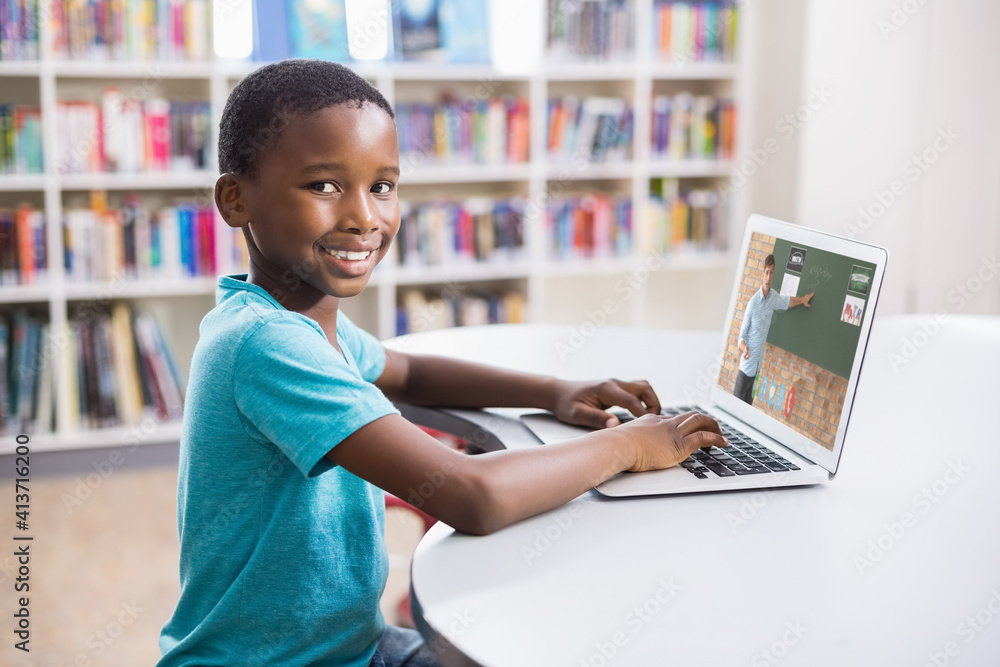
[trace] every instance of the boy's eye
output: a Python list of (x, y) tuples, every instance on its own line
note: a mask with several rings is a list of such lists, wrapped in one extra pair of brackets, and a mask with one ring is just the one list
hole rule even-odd
[(393, 184), (387, 181), (383, 181), (375, 184), (372, 188), (372, 192), (376, 194), (389, 194), (393, 189)]
[(320, 182), (312, 185), (311, 187), (315, 190), (319, 192), (326, 193), (332, 193), (336, 191), (334, 184), (331, 182)]

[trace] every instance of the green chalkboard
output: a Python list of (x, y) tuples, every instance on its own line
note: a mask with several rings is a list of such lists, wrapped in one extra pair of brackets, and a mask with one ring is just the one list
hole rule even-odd
[[(800, 297), (814, 291), (809, 308), (801, 305), (787, 311), (775, 311), (767, 338), (767, 342), (793, 353), (841, 377), (849, 378), (861, 331), (860, 323), (868, 318), (867, 306), (870, 295), (871, 279), (874, 275), (876, 265), (812, 247), (792, 243), (778, 238), (774, 246), (775, 268), (772, 287), (780, 292), (786, 276), (798, 277), (799, 283), (794, 295)], [(801, 263), (796, 262), (792, 255), (799, 255)]]

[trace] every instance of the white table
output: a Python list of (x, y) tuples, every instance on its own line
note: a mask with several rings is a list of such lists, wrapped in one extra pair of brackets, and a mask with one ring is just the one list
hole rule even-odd
[[(412, 598), (418, 626), (446, 664), (603, 666), (608, 665), (1000, 665), (1000, 449), (997, 420), (1000, 409), (1000, 318), (949, 317), (932, 336), (929, 316), (881, 319), (874, 328), (838, 476), (830, 484), (790, 489), (612, 500), (590, 491), (565, 506), (484, 537), (465, 536), (439, 523), (421, 541), (412, 564)], [(572, 378), (612, 376), (649, 379), (664, 402), (703, 398), (721, 342), (720, 334), (663, 332), (606, 328), (572, 340), (570, 327), (507, 326), (443, 331), (396, 339), (410, 351), (445, 354)], [(422, 411), (413, 416), (478, 440), (482, 448), (535, 446), (533, 437), (509, 411)]]

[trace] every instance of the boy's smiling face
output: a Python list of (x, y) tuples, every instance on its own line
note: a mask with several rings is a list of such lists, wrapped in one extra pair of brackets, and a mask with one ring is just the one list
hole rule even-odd
[[(312, 113), (293, 116), (276, 140), (264, 148), (258, 158), (256, 178), (238, 177), (244, 211), (236, 207), (249, 225), (250, 281), (265, 288), (291, 311), (315, 306), (327, 295), (338, 298), (357, 295), (365, 288), (375, 266), (385, 255), (401, 223), (396, 188), (399, 176), (398, 145), (394, 122), (384, 110), (366, 102), (360, 107), (337, 104)], [(240, 227), (238, 214), (230, 223)]]

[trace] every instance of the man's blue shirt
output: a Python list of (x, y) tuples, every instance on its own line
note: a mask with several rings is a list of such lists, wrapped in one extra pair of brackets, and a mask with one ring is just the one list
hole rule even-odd
[(246, 282), (246, 275), (220, 277), (215, 308), (204, 317), (192, 362), (181, 437), (178, 489), (181, 594), (174, 612), (160, 634), (161, 667), (193, 665), (368, 665), (385, 626), (378, 605), (387, 575), (383, 492), (324, 458), (328, 451), (361, 427), (397, 410), (373, 384), (386, 365), (383, 346), (339, 312), (337, 326), (338, 353), (315, 321), (281, 307), (264, 289)]
[(746, 307), (740, 332), (739, 339), (745, 340), (750, 352), (749, 358), (745, 359), (740, 355), (740, 370), (746, 375), (752, 377), (756, 375), (760, 367), (763, 357), (766, 339), (772, 319), (775, 310), (787, 310), (790, 302), (790, 297), (781, 295), (772, 287), (765, 299), (762, 287), (751, 297)]

